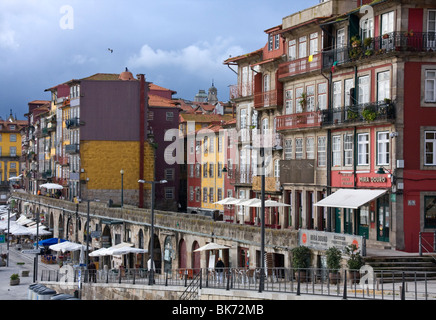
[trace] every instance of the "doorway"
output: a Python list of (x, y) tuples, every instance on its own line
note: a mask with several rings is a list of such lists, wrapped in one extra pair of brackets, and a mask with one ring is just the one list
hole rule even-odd
[(390, 217), (389, 196), (389, 194), (385, 194), (384, 196), (380, 197), (377, 201), (377, 239), (378, 241), (389, 242), (389, 233), (390, 225), (389, 221)]

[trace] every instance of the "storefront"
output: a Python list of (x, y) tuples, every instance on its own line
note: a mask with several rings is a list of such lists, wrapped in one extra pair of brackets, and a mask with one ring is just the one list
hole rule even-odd
[(349, 189), (346, 188), (338, 190), (329, 196), (321, 200), (313, 205), (317, 207), (328, 207), (333, 208), (334, 218), (334, 227), (332, 228), (333, 232), (354, 235), (359, 235), (368, 239), (373, 239), (379, 241), (389, 241), (390, 210), (389, 207), (389, 194), (387, 189)]

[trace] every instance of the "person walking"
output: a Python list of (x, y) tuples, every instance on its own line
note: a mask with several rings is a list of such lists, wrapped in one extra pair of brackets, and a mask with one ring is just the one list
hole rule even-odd
[(218, 283), (222, 283), (223, 281), (223, 274), (225, 266), (224, 262), (222, 261), (221, 257), (219, 257), (215, 267), (215, 270), (218, 274)]

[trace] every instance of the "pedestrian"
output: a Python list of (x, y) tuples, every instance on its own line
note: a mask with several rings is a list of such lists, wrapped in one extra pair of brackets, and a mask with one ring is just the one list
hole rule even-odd
[(218, 273), (218, 283), (224, 282), (223, 281), (223, 274), (225, 266), (225, 265), (222, 260), (221, 257), (219, 257), (215, 267), (215, 271)]
[(89, 278), (90, 283), (91, 282), (94, 282), (95, 284), (96, 280), (96, 267), (93, 261), (92, 260), (88, 266)]

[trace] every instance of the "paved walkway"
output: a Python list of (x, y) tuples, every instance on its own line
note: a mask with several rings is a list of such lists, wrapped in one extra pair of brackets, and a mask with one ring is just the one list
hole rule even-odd
[[(34, 255), (30, 254), (24, 254), (17, 250), (16, 250), (14, 246), (10, 246), (9, 266), (0, 267), (0, 300), (28, 300), (28, 290), (30, 285), (33, 284)], [(10, 276), (17, 272), (20, 276), (20, 284), (15, 286), (10, 286)], [(39, 262), (38, 270), (57, 270), (59, 265), (47, 265)], [(4, 254), (7, 250), (7, 244), (0, 244), (0, 252)], [(22, 277), (22, 270), (26, 270), (30, 271), (28, 277)]]

